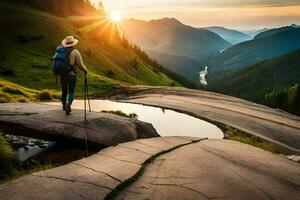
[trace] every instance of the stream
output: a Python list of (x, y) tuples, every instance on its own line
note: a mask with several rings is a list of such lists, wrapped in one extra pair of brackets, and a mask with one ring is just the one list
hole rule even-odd
[(206, 66), (204, 71), (199, 72), (200, 77), (200, 81), (201, 85), (205, 85), (204, 86), (208, 85), (208, 83), (206, 79), (206, 75), (208, 74), (208, 66)]

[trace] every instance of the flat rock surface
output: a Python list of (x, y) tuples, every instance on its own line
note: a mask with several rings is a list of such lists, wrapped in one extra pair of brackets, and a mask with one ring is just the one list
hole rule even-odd
[(50, 140), (65, 140), (80, 142), (84, 142), (86, 136), (89, 143), (99, 145), (109, 146), (144, 138), (158, 137), (159, 136), (153, 126), (150, 124), (112, 114), (100, 113), (93, 112), (87, 113), (87, 122), (84, 122), (84, 116), (83, 111), (78, 110), (74, 110), (70, 116), (66, 116), (60, 107), (34, 103), (28, 104), (0, 104), (0, 127), (5, 128), (9, 133), (10, 129), (15, 134), (34, 137), (34, 138)]
[[(59, 200), (66, 200), (103, 199), (120, 184), (131, 178), (144, 166), (145, 172), (130, 185), (126, 186), (123, 190), (118, 192), (114, 199), (131, 200), (147, 199), (152, 200), (178, 200), (225, 199), (285, 199), (294, 200), (299, 199), (300, 193), (300, 165), (289, 160), (284, 157), (242, 143), (226, 140), (201, 140), (197, 138), (179, 137), (164, 137), (138, 140), (107, 148), (90, 157), (56, 168), (28, 175), (4, 184), (0, 186), (1, 200), (38, 200), (42, 199)], [(141, 164), (154, 155), (157, 157), (148, 165)], [(161, 151), (165, 153), (160, 155)]]
[(281, 111), (240, 99), (232, 97), (214, 93), (196, 90), (182, 88), (154, 87), (136, 87), (134, 88), (127, 88), (114, 97), (119, 100), (130, 103), (136, 103), (167, 108), (190, 114), (200, 118), (204, 118), (210, 121), (227, 125), (238, 129), (242, 131), (259, 137), (284, 147), (294, 154), (300, 154), (300, 118), (294, 115)]
[(44, 171), (25, 176), (2, 185), (0, 187), (1, 200), (39, 200), (43, 199), (60, 200), (102, 199), (122, 182), (131, 177), (141, 168), (141, 164), (150, 157), (160, 152), (180, 145), (189, 143), (196, 138), (173, 137), (167, 137), (165, 138), (157, 138), (147, 139), (121, 144), (117, 146), (107, 148), (94, 155), (51, 170)]
[(254, 199), (258, 200), (262, 199), (284, 199), (295, 200), (299, 199), (300, 193), (300, 165), (292, 162), (283, 157), (262, 150), (245, 144), (227, 140), (203, 140), (203, 141), (185, 146), (157, 158), (154, 162), (147, 166), (143, 175), (135, 182), (118, 195), (116, 199), (121, 200), (141, 200), (145, 199), (152, 200), (165, 200), (169, 199), (176, 200), (226, 199)]

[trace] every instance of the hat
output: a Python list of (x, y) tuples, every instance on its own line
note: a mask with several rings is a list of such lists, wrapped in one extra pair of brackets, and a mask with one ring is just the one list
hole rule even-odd
[(68, 36), (62, 41), (62, 45), (65, 47), (71, 47), (77, 45), (79, 41), (72, 36)]

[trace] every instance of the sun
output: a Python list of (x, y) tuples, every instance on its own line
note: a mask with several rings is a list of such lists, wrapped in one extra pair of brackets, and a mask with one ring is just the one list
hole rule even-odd
[(115, 10), (110, 13), (110, 17), (111, 21), (117, 23), (121, 21), (122, 21), (122, 16), (120, 12), (116, 10)]

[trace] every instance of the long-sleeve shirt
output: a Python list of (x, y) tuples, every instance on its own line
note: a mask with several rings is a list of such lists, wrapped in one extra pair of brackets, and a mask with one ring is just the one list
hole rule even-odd
[(73, 70), (69, 72), (69, 75), (76, 75), (77, 69), (78, 68), (83, 71), (87, 71), (87, 67), (84, 64), (82, 57), (80, 53), (77, 49), (74, 49), (70, 54), (70, 58), (69, 56), (70, 61), (70, 65), (74, 67), (74, 72)]

